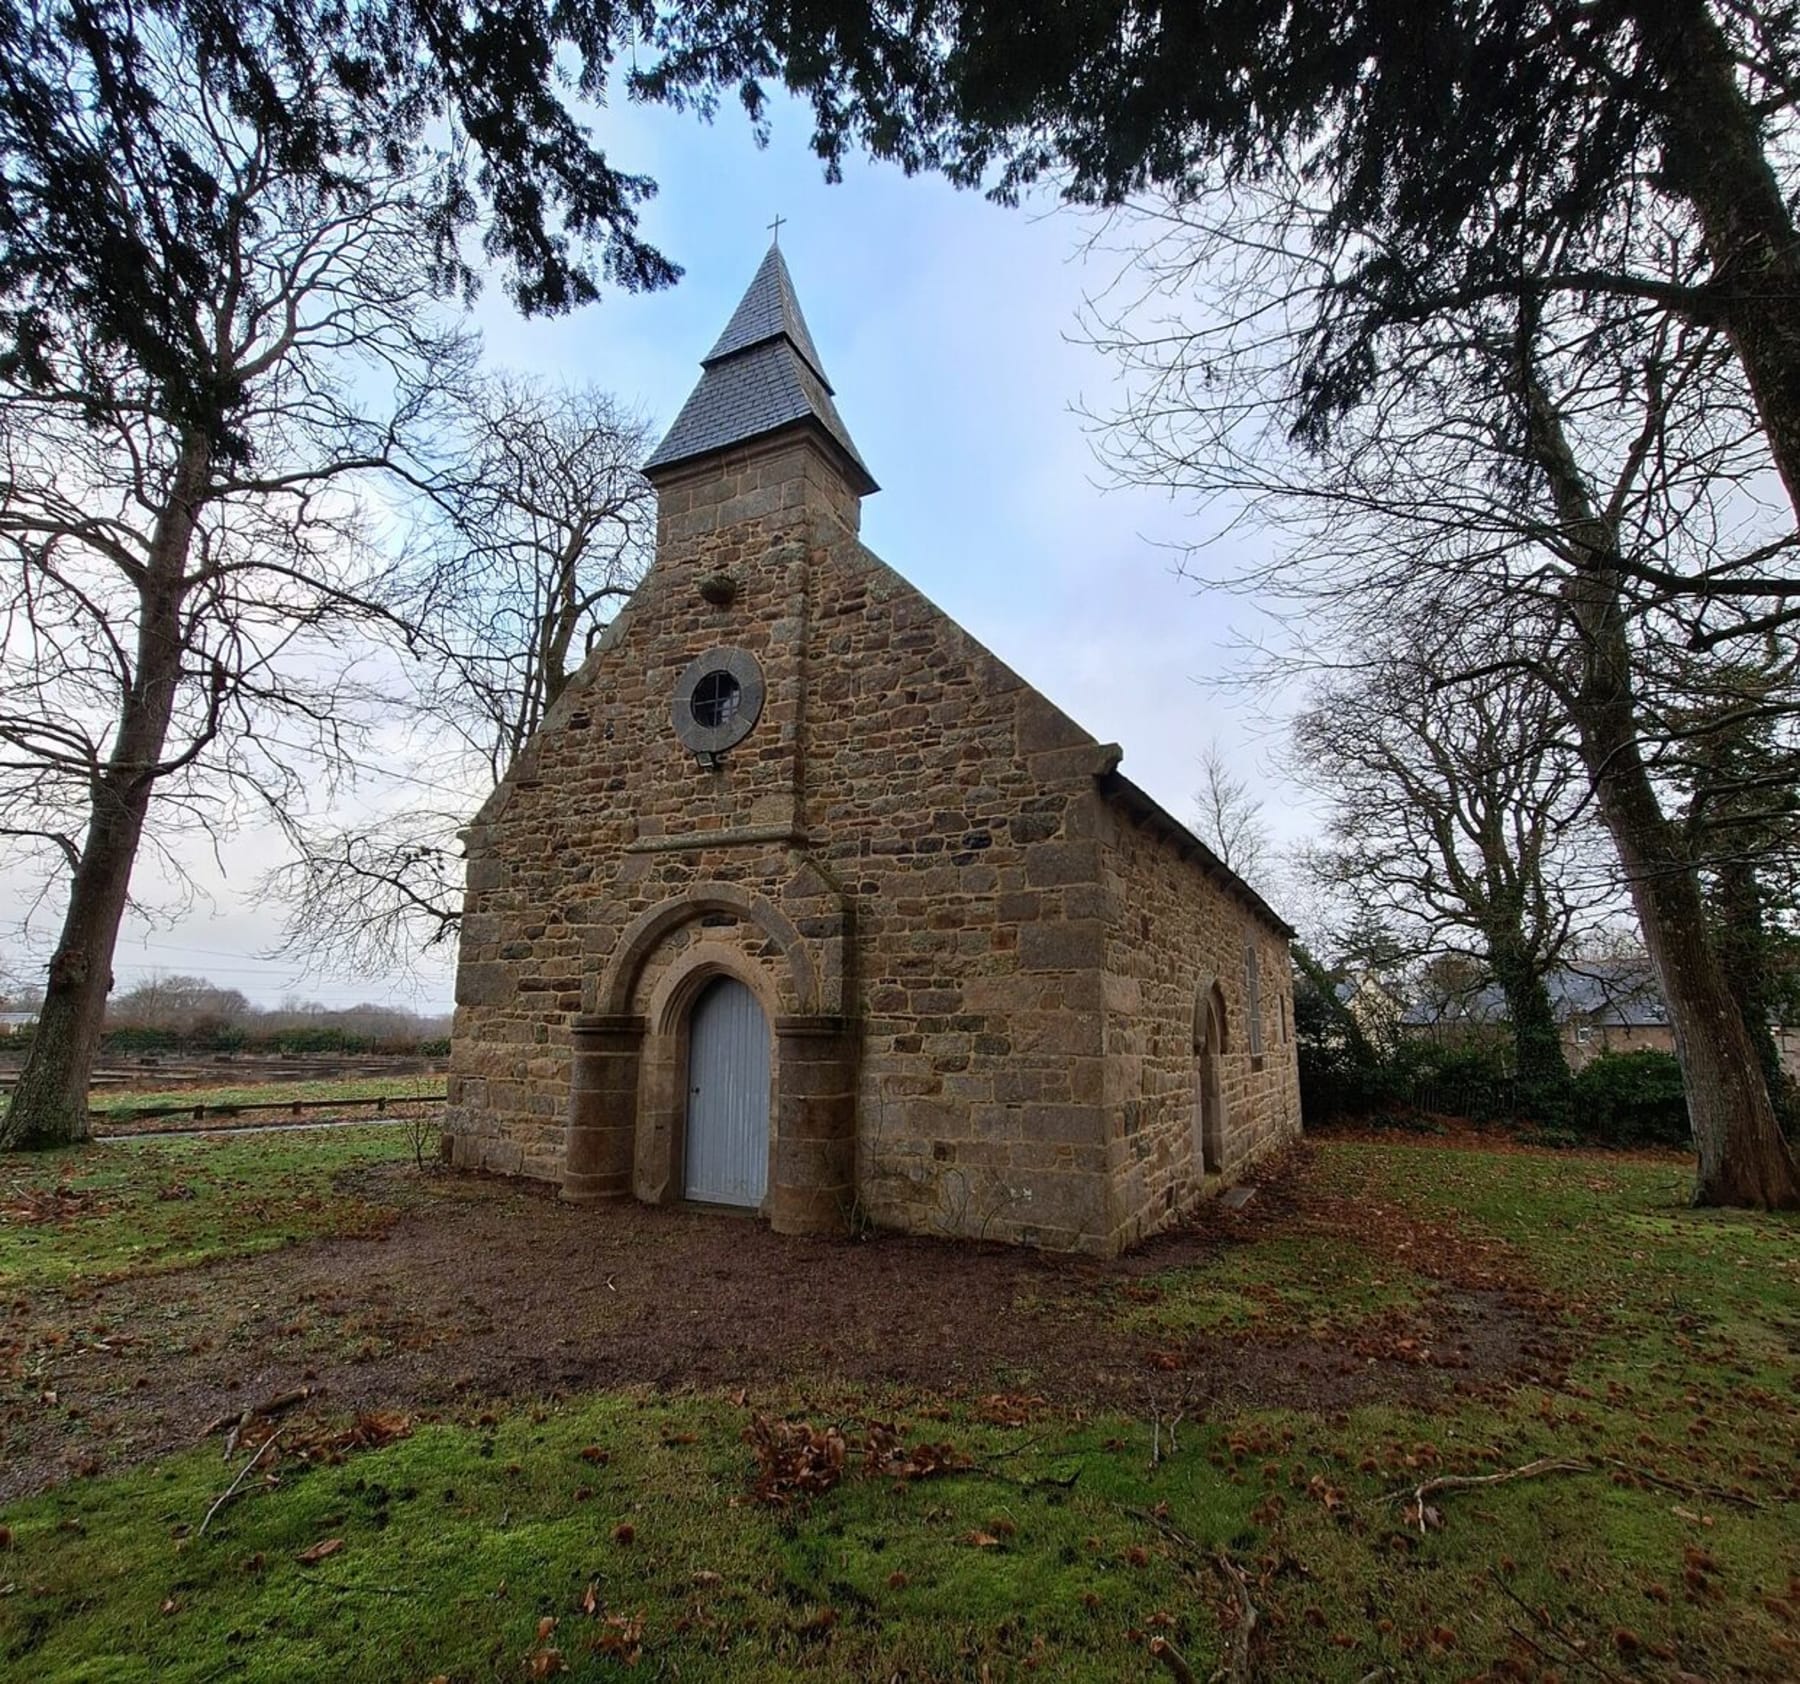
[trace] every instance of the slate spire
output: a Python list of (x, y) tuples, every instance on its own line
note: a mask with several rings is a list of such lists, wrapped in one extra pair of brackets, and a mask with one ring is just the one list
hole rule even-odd
[(855, 492), (864, 496), (878, 490), (835, 407), (831, 387), (807, 327), (780, 249), (772, 245), (723, 333), (702, 362), (703, 376), (645, 468), (653, 482), (659, 472), (788, 428), (807, 428), (822, 436)]

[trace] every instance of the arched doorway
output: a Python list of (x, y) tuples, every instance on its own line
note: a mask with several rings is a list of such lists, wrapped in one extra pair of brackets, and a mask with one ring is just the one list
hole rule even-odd
[(695, 1201), (758, 1208), (766, 1196), (769, 1164), (770, 1034), (767, 1018), (751, 989), (733, 977), (719, 976), (706, 985), (693, 1004), (689, 1024), (688, 1092), (682, 1180), (684, 1196)]
[(1200, 1174), (1213, 1175), (1223, 1173), (1225, 1116), (1221, 1069), (1225, 1045), (1225, 1017), (1223, 995), (1215, 978), (1204, 978), (1196, 992), (1194, 1034), (1196, 1071), (1194, 1126), (1194, 1155), (1196, 1167)]

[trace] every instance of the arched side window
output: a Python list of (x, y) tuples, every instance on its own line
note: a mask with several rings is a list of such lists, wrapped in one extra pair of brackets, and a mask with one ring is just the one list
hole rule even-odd
[(1259, 954), (1254, 940), (1245, 943), (1244, 956), (1247, 1048), (1253, 1061), (1260, 1061), (1264, 1053), (1261, 988)]
[(1193, 1151), (1196, 1174), (1220, 1174), (1224, 1163), (1225, 1115), (1220, 1056), (1226, 1051), (1227, 1027), (1223, 992), (1214, 976), (1206, 974), (1199, 979), (1195, 993), (1194, 1045), (1196, 1082), (1193, 1127)]

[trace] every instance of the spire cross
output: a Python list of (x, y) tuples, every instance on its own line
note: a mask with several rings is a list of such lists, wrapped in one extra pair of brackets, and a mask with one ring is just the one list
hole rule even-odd
[(767, 226), (772, 230), (773, 236), (772, 244), (778, 247), (779, 243), (779, 229), (787, 219), (777, 214), (772, 223)]

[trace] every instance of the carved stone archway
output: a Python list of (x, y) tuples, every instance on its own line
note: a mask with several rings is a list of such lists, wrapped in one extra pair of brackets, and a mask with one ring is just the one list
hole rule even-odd
[(651, 955), (673, 932), (711, 915), (726, 915), (754, 925), (776, 946), (786, 964), (787, 988), (783, 1003), (789, 1010), (805, 1014), (820, 1011), (818, 969), (798, 928), (773, 901), (732, 883), (705, 881), (644, 911), (629, 923), (601, 973), (596, 990), (594, 1016), (628, 1015), (639, 977)]
[[(820, 967), (794, 922), (767, 897), (726, 883), (705, 883), (644, 911), (629, 924), (595, 985), (596, 1012), (576, 1018), (562, 1195), (576, 1203), (629, 1196), (657, 1204), (681, 1198), (687, 1095), (688, 1024), (694, 1001), (713, 977), (731, 975), (754, 992), (774, 1028), (769, 1193), (763, 1212), (778, 1232), (829, 1233), (845, 1228), (854, 1194), (856, 1076), (854, 1036), (844, 1018), (820, 1009)], [(829, 975), (842, 975), (842, 954), (825, 953)], [(720, 914), (730, 917), (733, 935), (710, 925)], [(696, 941), (690, 926), (706, 926)]]

